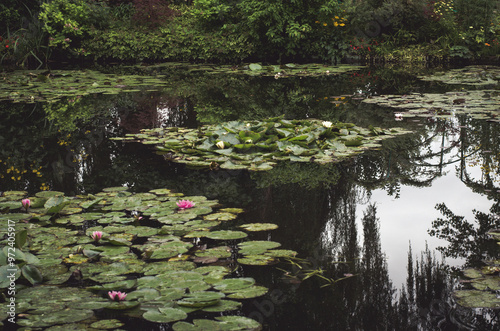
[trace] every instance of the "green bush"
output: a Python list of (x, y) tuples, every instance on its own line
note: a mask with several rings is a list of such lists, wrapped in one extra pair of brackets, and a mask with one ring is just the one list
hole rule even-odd
[(227, 31), (218, 31), (212, 32), (200, 30), (197, 26), (193, 16), (177, 17), (154, 30), (139, 29), (131, 25), (103, 30), (91, 29), (90, 38), (83, 43), (83, 48), (87, 54), (92, 54), (95, 59), (115, 59), (131, 61), (152, 60), (219, 62), (235, 62), (247, 58), (253, 51), (252, 45), (248, 43), (245, 36)]
[(80, 53), (80, 45), (83, 39), (87, 38), (91, 28), (97, 28), (102, 29), (107, 27), (109, 20), (109, 11), (105, 2), (81, 0), (53, 0), (42, 4), (39, 18), (43, 23), (43, 30), (49, 34), (49, 46), (61, 49), (68, 49)]

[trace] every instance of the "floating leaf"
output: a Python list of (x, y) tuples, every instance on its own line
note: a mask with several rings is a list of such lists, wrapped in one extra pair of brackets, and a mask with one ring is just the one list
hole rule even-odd
[(247, 234), (243, 232), (239, 231), (223, 230), (219, 230), (221, 231), (213, 231), (206, 235), (207, 238), (218, 240), (230, 240), (241, 239), (247, 237)]
[(149, 321), (159, 323), (168, 323), (181, 320), (187, 318), (187, 314), (183, 311), (179, 309), (174, 308), (170, 308), (160, 308), (157, 310), (149, 310), (143, 314), (143, 318)]
[(253, 71), (260, 70), (262, 70), (262, 66), (261, 65), (256, 63), (253, 63), (249, 65), (249, 69)]
[(267, 265), (275, 262), (275, 259), (269, 256), (253, 255), (245, 255), (243, 258), (239, 258), (238, 261), (240, 264), (247, 265)]
[(244, 255), (252, 255), (261, 254), (265, 252), (269, 249), (280, 247), (281, 245), (280, 243), (271, 241), (249, 241), (238, 244), (239, 250), (240, 248), (239, 253), (240, 253)]
[(222, 246), (220, 247), (216, 247), (208, 249), (202, 251), (198, 251), (194, 254), (199, 257), (210, 257), (223, 258), (227, 258), (231, 256), (231, 252), (232, 252), (231, 248), (227, 246)]
[(235, 292), (244, 288), (250, 287), (251, 286), (255, 284), (255, 280), (252, 278), (247, 278), (244, 277), (240, 278), (231, 278), (222, 280), (219, 282), (213, 284), (214, 288), (220, 291), (225, 292)]
[(278, 225), (270, 223), (252, 223), (250, 224), (246, 224), (239, 226), (242, 228), (246, 230), (247, 231), (255, 232), (262, 231), (268, 231), (273, 230), (278, 228)]
[(473, 290), (462, 290), (460, 291), (455, 291), (454, 295), (460, 305), (465, 307), (474, 308), (500, 308), (500, 301), (495, 293), (485, 291)]
[(220, 213), (215, 213), (204, 216), (204, 219), (210, 221), (216, 221), (214, 220), (222, 221), (226, 221), (235, 219), (237, 216), (234, 214), (226, 212), (218, 212)]
[(267, 287), (262, 286), (258, 286), (254, 285), (254, 286), (243, 288), (233, 292), (233, 293), (227, 295), (228, 298), (235, 299), (247, 299), (259, 297), (266, 294), (268, 291)]
[(122, 327), (124, 323), (116, 319), (107, 319), (105, 320), (101, 320), (97, 322), (92, 323), (89, 327), (102, 330), (114, 329)]
[(26, 265), (21, 268), (22, 274), (32, 285), (40, 284), (43, 280), (43, 277), (41, 273), (36, 266), (31, 265)]
[(206, 312), (224, 312), (229, 311), (236, 310), (240, 308), (242, 304), (240, 302), (229, 300), (219, 300), (215, 305), (207, 306), (209, 307), (204, 307), (202, 310)]
[(181, 300), (176, 301), (177, 304), (184, 307), (197, 308), (203, 308), (215, 305), (219, 302), (221, 298), (225, 297), (224, 293), (208, 291), (203, 292), (197, 292), (191, 293), (187, 295)]
[(265, 255), (271, 256), (274, 257), (284, 257), (282, 258), (289, 257), (295, 257), (297, 254), (297, 252), (292, 250), (283, 250), (285, 249), (276, 250), (272, 249), (274, 250), (270, 250), (266, 251)]

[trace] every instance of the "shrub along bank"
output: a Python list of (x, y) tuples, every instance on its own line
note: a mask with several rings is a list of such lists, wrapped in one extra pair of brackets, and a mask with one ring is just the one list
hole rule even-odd
[(419, 61), (459, 59), (472, 60), (498, 60), (500, 52), (500, 3), (496, 0), (348, 0), (344, 1), (330, 0), (20, 0), (4, 0), (0, 6), (0, 62), (27, 66), (40, 66), (52, 60), (61, 60), (180, 61), (238, 63), (242, 61), (265, 61), (272, 62), (299, 61), (336, 63), (347, 60), (370, 61)]

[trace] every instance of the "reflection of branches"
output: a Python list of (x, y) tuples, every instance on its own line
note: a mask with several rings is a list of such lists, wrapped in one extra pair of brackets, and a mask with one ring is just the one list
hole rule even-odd
[(492, 214), (487, 214), (474, 210), (473, 212), (478, 224), (469, 223), (464, 216), (455, 215), (443, 202), (435, 207), (446, 217), (444, 218), (439, 218), (432, 223), (433, 230), (429, 230), (429, 234), (448, 241), (450, 246), (439, 248), (446, 257), (463, 257), (468, 259), (468, 264), (472, 264), (485, 258), (484, 251), (491, 256), (495, 256), (498, 252), (498, 245), (493, 241), (488, 239), (487, 232), (492, 229), (500, 226), (500, 219), (497, 215), (499, 207), (498, 203), (491, 208)]
[[(475, 155), (475, 159), (471, 160), (469, 165), (465, 164), (465, 159), (460, 165), (459, 172), (459, 176), (462, 181), (476, 192), (488, 193), (495, 190), (495, 181), (499, 181), (491, 174), (495, 174), (494, 170), (496, 170), (496, 174), (498, 177), (500, 168), (500, 155), (499, 151), (500, 141), (497, 132), (492, 130), (498, 128), (498, 126), (487, 125), (480, 123), (477, 135), (473, 135), (465, 136), (465, 132), (463, 139), (468, 144), (463, 144), (461, 151), (462, 155), (468, 153), (467, 148), (470, 148), (474, 143), (476, 146), (474, 151), (467, 156)], [(473, 167), (480, 164), (481, 164), (481, 179), (474, 180), (468, 169)]]

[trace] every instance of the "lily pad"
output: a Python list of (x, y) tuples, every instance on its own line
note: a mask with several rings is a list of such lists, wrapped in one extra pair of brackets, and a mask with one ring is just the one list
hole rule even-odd
[(500, 301), (495, 293), (485, 291), (473, 290), (464, 290), (462, 291), (455, 291), (454, 295), (460, 305), (465, 307), (474, 308), (500, 308)]
[(239, 231), (225, 230), (220, 230), (218, 231), (208, 232), (210, 233), (205, 236), (208, 238), (218, 240), (230, 240), (241, 239), (247, 237), (247, 234), (243, 232)]
[(246, 288), (254, 285), (256, 281), (252, 278), (247, 278), (243, 277), (241, 278), (231, 278), (222, 280), (219, 282), (213, 284), (214, 288), (220, 291), (225, 292), (235, 292), (244, 288)]
[(121, 327), (125, 324), (124, 323), (116, 319), (107, 319), (105, 320), (101, 320), (97, 322), (92, 323), (90, 326), (92, 328), (103, 330), (113, 329)]
[(253, 232), (264, 231), (268, 231), (273, 230), (278, 228), (278, 225), (270, 223), (252, 223), (250, 224), (246, 224), (239, 226), (242, 228), (246, 230), (247, 231)]
[(275, 262), (274, 258), (269, 256), (255, 255), (246, 255), (242, 258), (239, 258), (238, 261), (240, 264), (247, 265), (267, 265), (271, 264)]
[[(168, 158), (173, 162), (203, 166), (210, 168), (215, 163), (220, 169), (263, 171), (272, 169), (278, 160), (284, 160), (304, 162), (309, 162), (319, 159), (322, 163), (338, 161), (367, 149), (379, 147), (372, 138), (380, 136), (389, 137), (409, 132), (400, 128), (385, 129), (379, 128), (363, 129), (349, 123), (336, 123), (327, 129), (323, 126), (322, 121), (310, 119), (304, 120), (285, 120), (281, 118), (272, 118), (261, 121), (253, 121), (243, 122), (235, 121), (206, 126), (196, 129), (183, 129), (182, 134), (179, 130), (161, 129), (143, 130), (140, 134), (132, 135), (144, 143), (150, 143), (153, 138), (169, 139), (184, 136), (175, 147), (165, 149), (162, 143), (155, 144), (160, 153), (175, 153), (175, 157)], [(216, 145), (222, 141), (226, 144), (234, 146), (230, 148), (220, 148)], [(334, 155), (327, 159), (320, 157), (327, 151)], [(225, 135), (233, 138), (224, 140)], [(240, 144), (233, 141), (240, 139)], [(352, 149), (359, 146), (364, 148)]]
[(203, 308), (215, 305), (225, 296), (223, 293), (210, 291), (205, 291), (201, 292), (197, 292), (191, 293), (187, 295), (181, 300), (176, 301), (177, 304), (184, 307), (197, 308)]
[(204, 307), (202, 310), (206, 312), (225, 312), (239, 309), (242, 305), (241, 303), (236, 301), (230, 300), (219, 300), (215, 305), (207, 306), (209, 307)]
[(239, 243), (238, 245), (239, 249), (239, 253), (245, 255), (251, 255), (262, 254), (268, 250), (271, 249), (276, 248), (281, 246), (281, 244), (277, 242), (271, 241), (246, 241), (248, 242)]
[(169, 323), (187, 318), (187, 313), (179, 309), (174, 308), (170, 308), (160, 308), (157, 310), (149, 310), (143, 314), (143, 318), (149, 321), (159, 323)]
[(233, 292), (233, 293), (227, 295), (228, 298), (235, 299), (247, 299), (259, 297), (265, 295), (268, 291), (267, 287), (254, 285), (254, 286), (243, 288)]

